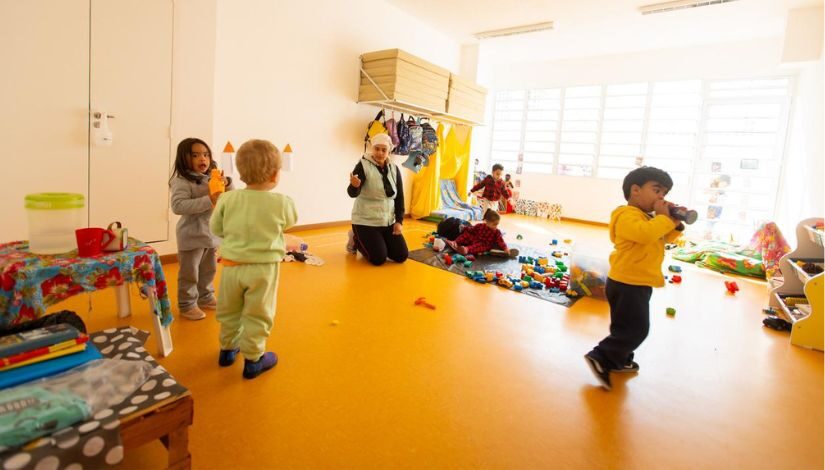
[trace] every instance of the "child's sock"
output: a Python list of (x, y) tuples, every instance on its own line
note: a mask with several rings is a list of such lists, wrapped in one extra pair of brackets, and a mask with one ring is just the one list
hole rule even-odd
[(227, 367), (232, 365), (235, 361), (238, 353), (240, 352), (239, 347), (234, 349), (226, 350), (220, 350), (219, 357), (219, 366), (223, 367)]
[(275, 366), (278, 361), (277, 355), (273, 352), (266, 352), (256, 361), (251, 361), (245, 358), (243, 377), (247, 379), (252, 379)]

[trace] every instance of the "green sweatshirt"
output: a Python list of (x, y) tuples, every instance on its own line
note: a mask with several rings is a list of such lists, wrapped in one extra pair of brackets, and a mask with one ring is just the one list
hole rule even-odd
[(294, 225), (297, 220), (297, 214), (293, 200), (285, 195), (257, 190), (243, 189), (225, 193), (219, 198), (210, 221), (210, 228), (215, 235), (222, 238), (221, 255), (225, 259), (241, 263), (267, 263), (280, 262), (285, 254), (284, 230)]

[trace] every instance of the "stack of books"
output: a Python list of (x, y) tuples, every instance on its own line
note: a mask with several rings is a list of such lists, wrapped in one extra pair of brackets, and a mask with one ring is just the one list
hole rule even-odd
[(0, 336), (0, 389), (9, 387), (59, 373), (102, 357), (98, 350), (88, 342), (88, 337), (69, 324), (55, 324), (32, 330), (4, 336)]

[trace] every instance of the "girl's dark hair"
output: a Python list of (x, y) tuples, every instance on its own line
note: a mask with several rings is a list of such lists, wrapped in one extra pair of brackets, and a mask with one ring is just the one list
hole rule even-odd
[(624, 179), (622, 186), (625, 199), (629, 200), (631, 189), (633, 185), (643, 186), (646, 182), (654, 181), (660, 184), (669, 191), (673, 186), (673, 181), (668, 173), (655, 167), (643, 166), (629, 172)]
[(491, 209), (487, 209), (483, 216), (483, 220), (489, 222), (498, 222), (500, 219), (500, 215), (495, 211)]
[(200, 139), (196, 138), (186, 138), (181, 141), (178, 146), (173, 171), (170, 179), (170, 183), (177, 176), (184, 178), (197, 184), (200, 184), (200, 179), (193, 173), (189, 167), (188, 162), (193, 145), (200, 144), (206, 147), (210, 157), (210, 165), (209, 170), (218, 168), (212, 156), (211, 150), (207, 143)]

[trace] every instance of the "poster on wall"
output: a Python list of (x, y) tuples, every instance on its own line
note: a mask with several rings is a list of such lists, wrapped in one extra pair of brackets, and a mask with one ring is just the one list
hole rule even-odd
[(517, 166), (516, 173), (517, 174), (522, 174), (523, 168), (523, 166), (521, 162), (519, 162)]
[(711, 172), (713, 173), (717, 173), (721, 172), (722, 166), (721, 162), (712, 162), (711, 165)]

